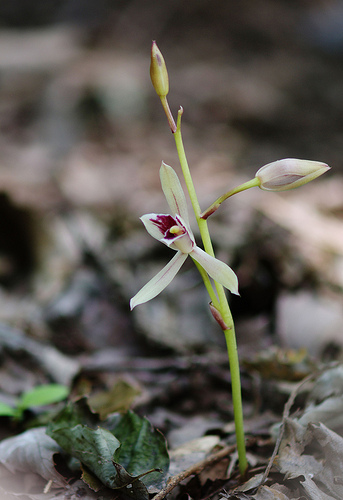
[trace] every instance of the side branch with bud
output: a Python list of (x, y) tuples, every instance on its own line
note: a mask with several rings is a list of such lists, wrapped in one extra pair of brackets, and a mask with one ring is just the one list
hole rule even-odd
[(235, 194), (256, 186), (263, 190), (270, 191), (281, 191), (290, 190), (301, 186), (315, 179), (323, 174), (331, 168), (325, 163), (315, 161), (287, 158), (267, 164), (260, 168), (256, 173), (254, 179), (250, 180), (227, 192), (222, 195), (201, 214), (201, 218), (205, 220), (217, 210), (224, 201)]

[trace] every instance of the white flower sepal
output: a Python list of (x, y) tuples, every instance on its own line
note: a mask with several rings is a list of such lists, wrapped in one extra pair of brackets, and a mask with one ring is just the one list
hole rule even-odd
[(188, 256), (201, 265), (211, 278), (218, 282), (233, 293), (238, 295), (238, 279), (233, 270), (225, 263), (211, 256), (196, 245), (194, 236), (190, 228), (186, 200), (181, 184), (175, 171), (163, 162), (160, 169), (161, 185), (172, 214), (159, 214), (151, 213), (140, 217), (149, 234), (177, 252), (170, 262), (131, 299), (130, 304), (131, 309), (154, 298), (165, 289), (175, 276)]

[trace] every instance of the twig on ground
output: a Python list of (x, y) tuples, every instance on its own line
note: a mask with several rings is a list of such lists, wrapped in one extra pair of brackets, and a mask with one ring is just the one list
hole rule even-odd
[(210, 466), (213, 465), (223, 459), (230, 454), (236, 449), (236, 445), (230, 445), (232, 446), (227, 446), (217, 452), (210, 455), (203, 460), (196, 463), (180, 473), (170, 478), (167, 485), (158, 493), (154, 496), (152, 500), (160, 500), (164, 499), (166, 495), (170, 493), (179, 483), (191, 475), (200, 473), (201, 471)]

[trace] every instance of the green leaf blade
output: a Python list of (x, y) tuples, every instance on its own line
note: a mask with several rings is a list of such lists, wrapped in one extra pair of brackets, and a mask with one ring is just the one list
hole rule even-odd
[[(150, 492), (154, 492), (160, 489), (163, 484), (169, 465), (169, 458), (164, 437), (157, 430), (153, 428), (148, 420), (140, 417), (133, 412), (128, 412), (124, 415), (118, 414), (113, 415), (103, 423), (103, 427), (95, 427), (98, 420), (95, 414), (91, 413), (84, 400), (75, 403), (71, 403), (49, 424), (47, 432), (65, 451), (82, 463), (83, 479), (93, 489), (98, 488), (96, 477), (108, 488), (115, 489), (123, 488), (133, 500), (148, 500)], [(162, 468), (162, 473), (149, 471)]]
[(116, 450), (113, 458), (115, 462), (121, 464), (128, 472), (134, 476), (138, 476), (152, 469), (159, 469), (163, 472), (152, 472), (140, 479), (147, 487), (153, 487), (160, 488), (163, 484), (164, 480), (169, 468), (169, 456), (167, 451), (165, 439), (161, 433), (152, 427), (150, 423), (146, 418), (142, 418), (130, 411), (117, 420), (116, 425), (111, 430), (121, 443), (121, 447)]
[(17, 415), (17, 413), (15, 409), (8, 405), (2, 402), (0, 402), (0, 416), (6, 416), (13, 417)]
[(112, 458), (116, 450), (120, 445), (118, 439), (110, 432), (105, 429), (99, 428), (95, 430), (81, 424), (79, 424), (71, 428), (67, 427), (60, 427), (53, 430), (50, 426), (48, 433), (61, 447), (71, 455), (87, 466), (89, 470), (95, 474), (102, 482), (102, 483), (110, 488), (116, 488), (116, 471), (112, 462)]
[(29, 391), (24, 393), (19, 400), (18, 407), (20, 410), (24, 410), (30, 408), (39, 406), (43, 406), (54, 403), (59, 402), (65, 399), (69, 395), (69, 390), (66, 386), (58, 384), (48, 384), (44, 385), (40, 385)]

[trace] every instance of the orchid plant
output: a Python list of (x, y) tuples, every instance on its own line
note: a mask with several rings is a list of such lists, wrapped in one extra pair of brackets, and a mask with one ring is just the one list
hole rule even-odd
[(239, 365), (234, 324), (224, 288), (238, 295), (238, 279), (233, 270), (226, 264), (215, 257), (207, 220), (220, 206), (223, 201), (235, 194), (256, 186), (268, 191), (280, 191), (296, 188), (312, 180), (326, 172), (330, 167), (320, 162), (290, 158), (276, 161), (261, 167), (256, 173), (254, 178), (223, 194), (202, 213), (197, 197), (184, 149), (181, 131), (181, 120), (184, 110), (179, 108), (176, 124), (167, 101), (169, 90), (169, 80), (165, 61), (155, 42), (152, 42), (150, 75), (154, 87), (160, 99), (174, 137), (181, 168), (198, 225), (204, 249), (200, 248), (196, 243), (190, 224), (186, 200), (179, 178), (173, 168), (162, 162), (160, 170), (160, 178), (163, 191), (170, 209), (170, 214), (150, 213), (142, 216), (141, 220), (150, 235), (177, 252), (168, 264), (139, 291), (130, 301), (131, 309), (152, 299), (164, 290), (176, 275), (189, 255), (198, 268), (210, 297), (210, 309), (213, 316), (223, 331), (225, 336), (229, 360), (237, 447), (240, 471), (243, 475), (247, 468)]

